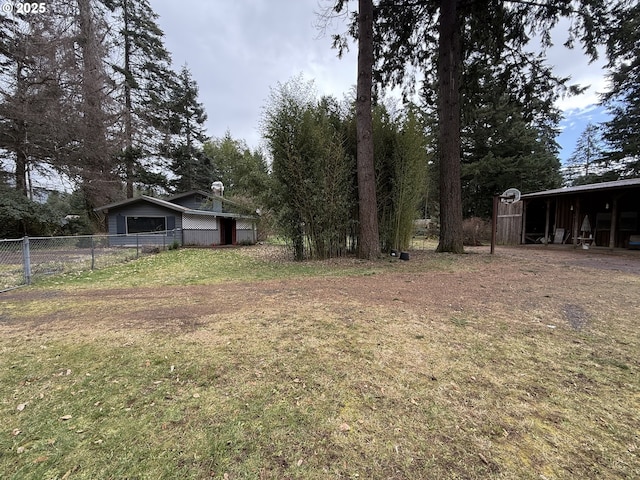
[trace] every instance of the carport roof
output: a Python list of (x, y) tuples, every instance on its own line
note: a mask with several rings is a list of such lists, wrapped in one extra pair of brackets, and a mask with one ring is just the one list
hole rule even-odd
[(629, 179), (607, 182), (555, 189), (521, 195), (521, 199), (532, 199), (546, 197), (557, 196), (578, 193), (601, 191), (630, 188), (636, 187), (640, 187), (640, 178), (635, 179)]

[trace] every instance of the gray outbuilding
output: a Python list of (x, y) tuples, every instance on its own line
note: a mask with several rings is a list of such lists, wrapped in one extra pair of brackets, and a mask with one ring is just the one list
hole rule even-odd
[(95, 210), (106, 213), (110, 245), (166, 245), (176, 242), (181, 245), (208, 246), (248, 244), (254, 244), (257, 238), (256, 223), (258, 217), (244, 213), (237, 213), (243, 209), (227, 199), (204, 191), (194, 190), (162, 199), (144, 195), (102, 206)]

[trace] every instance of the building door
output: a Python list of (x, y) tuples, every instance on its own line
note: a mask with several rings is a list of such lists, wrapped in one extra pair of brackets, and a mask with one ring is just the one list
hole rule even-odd
[(229, 218), (221, 218), (221, 230), (220, 243), (223, 245), (234, 245), (236, 242), (236, 223), (235, 219)]

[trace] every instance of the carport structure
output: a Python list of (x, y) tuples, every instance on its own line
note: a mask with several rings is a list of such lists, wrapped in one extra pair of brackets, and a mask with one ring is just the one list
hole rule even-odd
[(640, 234), (640, 179), (628, 179), (616, 181), (562, 188), (525, 194), (521, 196), (521, 201), (511, 204), (500, 204), (498, 211), (498, 244), (549, 243), (579, 245), (587, 235), (592, 245), (613, 248), (629, 248)]

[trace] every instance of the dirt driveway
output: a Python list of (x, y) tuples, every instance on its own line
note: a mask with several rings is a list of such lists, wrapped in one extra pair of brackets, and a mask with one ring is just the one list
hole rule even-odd
[[(595, 269), (624, 272), (640, 275), (640, 250), (630, 250), (601, 248), (597, 247), (586, 250), (566, 246), (550, 245), (526, 245), (528, 246), (510, 247), (497, 246), (497, 255), (536, 261), (541, 263), (560, 264), (567, 266), (577, 266)], [(489, 249), (485, 247), (470, 249), (477, 252), (489, 253)]]
[[(347, 321), (351, 318), (361, 318), (373, 310), (398, 313), (406, 317), (442, 316), (467, 321), (475, 317), (490, 316), (554, 324), (561, 322), (574, 326), (588, 323), (590, 319), (606, 317), (611, 308), (619, 307), (627, 311), (640, 310), (640, 252), (583, 251), (564, 248), (537, 247), (515, 248), (498, 247), (495, 255), (489, 255), (487, 247), (470, 248), (467, 255), (436, 254), (428, 251), (413, 251), (409, 262), (387, 261), (370, 262), (371, 271), (344, 276), (302, 277), (282, 280), (238, 281), (206, 285), (172, 286), (64, 291), (24, 288), (0, 294), (0, 328), (15, 331), (36, 331), (54, 325), (59, 329), (71, 331), (88, 324), (109, 330), (140, 328), (164, 331), (193, 329), (215, 317), (243, 314), (256, 317), (322, 309)], [(354, 260), (336, 260), (339, 265)]]

